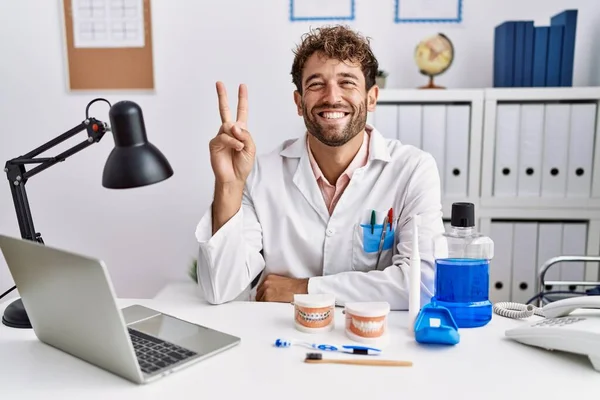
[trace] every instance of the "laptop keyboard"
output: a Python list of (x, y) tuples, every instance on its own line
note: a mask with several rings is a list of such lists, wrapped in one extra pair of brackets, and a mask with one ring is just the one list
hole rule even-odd
[(197, 353), (138, 331), (130, 328), (128, 328), (130, 336), (140, 367), (144, 373), (151, 373), (172, 365), (196, 355)]

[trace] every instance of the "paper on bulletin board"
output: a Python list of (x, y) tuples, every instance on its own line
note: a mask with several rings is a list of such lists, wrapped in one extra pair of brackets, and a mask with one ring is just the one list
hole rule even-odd
[(348, 19), (353, 18), (353, 12), (354, 0), (291, 0), (291, 5), (292, 19), (302, 20), (315, 19)]
[(74, 48), (119, 48), (144, 47), (144, 15), (143, 0), (72, 0), (72, 6)]
[(424, 21), (429, 20), (456, 20), (460, 18), (460, 12), (461, 0), (395, 0), (398, 2), (397, 7), (397, 18), (400, 20), (420, 20)]

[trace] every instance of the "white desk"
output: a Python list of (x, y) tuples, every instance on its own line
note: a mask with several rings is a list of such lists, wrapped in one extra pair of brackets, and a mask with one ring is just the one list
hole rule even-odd
[[(187, 292), (176, 299), (163, 293), (164, 300), (120, 300), (121, 307), (138, 303), (239, 336), (242, 340), (239, 346), (150, 384), (139, 386), (39, 342), (32, 331), (11, 329), (0, 324), (0, 354), (3, 366), (0, 370), (0, 394), (3, 399), (23, 398), (64, 399), (121, 399), (156, 398), (173, 400), (186, 399), (308, 399), (315, 398), (334, 399), (335, 394), (344, 399), (528, 399), (567, 399), (574, 395), (592, 395), (600, 390), (600, 374), (593, 370), (587, 358), (528, 347), (504, 338), (504, 330), (523, 322), (496, 316), (486, 327), (460, 331), (462, 341), (454, 347), (427, 347), (417, 344), (406, 332), (406, 312), (392, 312), (389, 318), (391, 341), (381, 358), (413, 360), (414, 367), (374, 367), (339, 365), (313, 365), (303, 363), (304, 356), (310, 349), (299, 347), (281, 349), (271, 346), (276, 338), (299, 338), (342, 344), (351, 342), (344, 337), (342, 308), (336, 310), (336, 330), (327, 334), (310, 335), (300, 333), (293, 328), (293, 308), (290, 304), (238, 302), (213, 307), (196, 299)], [(331, 353), (323, 353), (329, 357), (366, 357)], [(8, 302), (0, 303), (0, 312), (4, 310)]]

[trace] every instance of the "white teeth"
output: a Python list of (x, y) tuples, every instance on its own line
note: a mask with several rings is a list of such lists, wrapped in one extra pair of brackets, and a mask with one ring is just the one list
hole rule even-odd
[(379, 331), (383, 326), (383, 321), (360, 321), (353, 318), (352, 321), (353, 326), (359, 330), (366, 333)]
[(322, 313), (306, 313), (300, 310), (298, 310), (299, 315), (305, 320), (308, 321), (319, 321), (324, 320), (328, 318), (330, 314), (330, 310), (327, 311)]
[(324, 118), (331, 119), (336, 119), (343, 118), (345, 115), (345, 113), (341, 112), (324, 112), (323, 115)]

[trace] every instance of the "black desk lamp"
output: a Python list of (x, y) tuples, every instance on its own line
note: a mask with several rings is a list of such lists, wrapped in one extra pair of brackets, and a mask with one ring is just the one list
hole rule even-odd
[[(173, 170), (165, 157), (155, 146), (148, 142), (141, 109), (136, 103), (129, 101), (122, 101), (112, 105), (106, 99), (98, 98), (87, 104), (85, 120), (77, 126), (26, 154), (6, 162), (5, 168), (10, 186), (22, 238), (43, 243), (41, 233), (36, 233), (25, 189), (25, 184), (29, 178), (100, 140), (107, 131), (112, 131), (115, 145), (106, 162), (103, 172), (102, 183), (104, 187), (116, 189), (131, 188), (153, 184), (168, 178), (173, 174)], [(32, 328), (21, 299), (17, 299), (6, 308), (2, 320), (4, 325), (16, 328)], [(44, 158), (34, 158), (39, 154), (85, 130), (88, 136), (85, 141), (54, 157)], [(95, 101), (103, 101), (109, 104), (110, 127), (105, 123), (87, 115), (90, 107)], [(25, 164), (40, 164), (28, 171), (25, 168)], [(0, 295), (1, 299), (17, 287), (16, 286)]]

